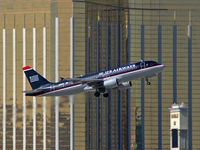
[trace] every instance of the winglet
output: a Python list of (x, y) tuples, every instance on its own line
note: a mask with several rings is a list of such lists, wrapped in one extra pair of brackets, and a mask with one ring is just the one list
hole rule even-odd
[(22, 68), (24, 72), (25, 71), (32, 69), (30, 66), (26, 66)]

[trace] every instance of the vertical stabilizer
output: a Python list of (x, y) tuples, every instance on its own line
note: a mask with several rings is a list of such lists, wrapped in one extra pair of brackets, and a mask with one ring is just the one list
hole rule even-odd
[(43, 85), (50, 83), (50, 82), (38, 73), (32, 68), (28, 66), (24, 67), (23, 66), (23, 70), (33, 90), (38, 88)]

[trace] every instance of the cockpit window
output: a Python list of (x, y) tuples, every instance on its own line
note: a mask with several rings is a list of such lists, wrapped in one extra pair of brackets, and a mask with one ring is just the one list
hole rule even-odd
[(148, 62), (149, 66), (154, 66), (158, 65), (158, 63), (154, 61), (150, 61)]

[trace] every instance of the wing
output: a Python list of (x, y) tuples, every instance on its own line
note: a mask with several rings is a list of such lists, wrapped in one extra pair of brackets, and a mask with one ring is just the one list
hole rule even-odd
[(99, 86), (103, 85), (103, 81), (105, 80), (101, 79), (96, 79), (82, 78), (65, 78), (65, 80), (70, 81), (74, 83), (79, 83), (86, 84), (93, 87), (101, 87)]
[(26, 96), (36, 96), (42, 93), (44, 91), (40, 89), (34, 89), (36, 90), (27, 91), (23, 91), (23, 94), (24, 92)]

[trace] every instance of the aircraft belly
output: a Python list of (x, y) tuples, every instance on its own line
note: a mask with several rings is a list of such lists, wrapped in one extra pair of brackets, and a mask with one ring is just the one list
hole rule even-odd
[(141, 70), (133, 72), (128, 73), (124, 75), (122, 75), (118, 78), (119, 80), (119, 82), (124, 82), (138, 79), (139, 78), (149, 77), (155, 74), (156, 72), (157, 71), (153, 68), (149, 68), (147, 69)]

